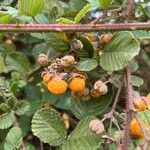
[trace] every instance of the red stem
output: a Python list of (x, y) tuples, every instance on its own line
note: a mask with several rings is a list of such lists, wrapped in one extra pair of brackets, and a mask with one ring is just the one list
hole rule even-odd
[(137, 30), (150, 29), (150, 23), (148, 22), (145, 22), (141, 23), (125, 23), (107, 24), (75, 24), (71, 25), (63, 24), (0, 24), (0, 32), (83, 32), (100, 31), (110, 31), (127, 30)]
[(131, 83), (131, 74), (129, 66), (125, 69), (124, 76), (125, 83), (126, 89), (126, 97), (127, 95), (126, 99), (127, 97), (126, 104), (126, 115), (127, 115), (126, 119), (126, 123), (124, 137), (123, 139), (122, 150), (128, 150), (129, 141), (130, 137), (129, 138), (130, 132), (130, 123), (132, 119), (134, 114), (132, 101), (133, 97), (133, 91)]

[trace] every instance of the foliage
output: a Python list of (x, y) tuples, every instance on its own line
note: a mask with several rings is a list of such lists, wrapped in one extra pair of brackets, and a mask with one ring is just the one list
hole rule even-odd
[[(150, 46), (150, 31), (146, 30), (118, 31), (112, 31), (108, 32), (104, 31), (86, 33), (80, 32), (63, 32), (58, 29), (58, 32), (48, 33), (43, 33), (39, 32), (29, 33), (24, 32), (0, 33), (0, 136), (0, 150), (14, 150), (21, 149), (34, 150), (40, 147), (44, 149), (79, 150), (92, 150), (103, 149), (108, 146), (110, 150), (113, 149), (119, 149), (122, 142), (126, 119), (125, 115), (126, 95), (124, 88), (126, 83), (123, 78), (124, 71), (126, 67), (131, 67), (131, 84), (134, 88), (133, 99), (138, 98), (149, 93), (149, 81), (150, 74), (149, 70), (150, 62), (149, 52)], [(75, 24), (95, 24), (100, 22), (104, 24), (119, 23), (126, 21), (124, 10), (127, 4), (127, 0), (29, 0), (20, 0), (16, 1), (10, 0), (2, 0), (0, 3), (0, 24), (16, 24), (18, 28), (21, 23), (29, 25), (46, 24), (53, 23), (74, 25)], [(148, 0), (143, 2), (141, 1), (136, 1), (131, 22), (148, 22), (150, 15), (150, 4)], [(60, 79), (64, 81), (67, 88), (61, 95), (54, 94), (49, 91), (48, 85), (44, 80), (44, 74), (48, 74), (48, 82), (52, 80), (60, 82)], [(143, 111), (136, 111), (135, 113), (141, 121), (145, 123), (148, 131), (146, 135), (150, 136), (149, 132), (150, 128), (149, 112), (150, 106), (146, 99), (142, 105), (147, 109)], [(129, 149), (144, 148), (147, 138), (137, 139), (130, 134), (131, 139), (129, 145)], [(83, 80), (83, 89), (76, 92), (72, 91), (70, 87), (70, 82), (76, 77)], [(91, 129), (90, 125), (91, 121), (97, 119), (103, 124), (105, 129), (102, 133), (98, 134)], [(117, 89), (122, 88), (116, 108), (113, 107)], [(77, 82), (74, 86), (81, 89), (81, 83)], [(61, 94), (62, 86), (55, 87)], [(99, 126), (95, 126), (96, 132)], [(106, 143), (109, 139), (110, 144)]]

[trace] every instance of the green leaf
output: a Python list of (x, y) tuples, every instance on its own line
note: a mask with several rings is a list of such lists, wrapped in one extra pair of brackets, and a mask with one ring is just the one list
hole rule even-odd
[(15, 121), (15, 117), (13, 113), (5, 113), (1, 115), (0, 116), (0, 129), (6, 129), (10, 127), (11, 125), (12, 127), (12, 125)]
[(1, 17), (0, 18), (0, 23), (2, 24), (6, 24), (10, 22), (11, 20), (11, 16), (9, 15), (5, 15)]
[(45, 0), (37, 0), (39, 1), (35, 0), (19, 0), (18, 2), (18, 6), (19, 12), (21, 15), (34, 16), (35, 16), (40, 13), (41, 13), (44, 7), (44, 4)]
[(48, 24), (49, 22), (49, 20), (46, 15), (42, 14), (38, 14), (38, 15), (34, 17), (37, 23), (42, 24)]
[(55, 50), (58, 52), (62, 52), (67, 51), (70, 49), (69, 39), (67, 37), (65, 33), (51, 33), (47, 34), (44, 34), (45, 40), (47, 40), (49, 46), (50, 46)]
[(0, 53), (0, 73), (4, 70), (5, 66), (4, 60), (2, 56), (1, 55)]
[(131, 78), (132, 84), (134, 86), (140, 87), (144, 82), (143, 79), (137, 76), (133, 75)]
[(62, 18), (57, 19), (56, 21), (60, 23), (67, 24), (75, 24), (75, 22), (69, 19), (61, 17)]
[(112, 4), (113, 0), (99, 0), (99, 2), (100, 8), (105, 9), (106, 9)]
[(61, 4), (59, 0), (46, 0), (45, 3), (45, 7), (44, 11), (48, 16), (48, 18), (51, 22), (55, 22), (57, 18), (58, 18), (63, 15), (63, 9)]
[(121, 31), (123, 32), (119, 32), (115, 33), (112, 39), (105, 47), (103, 51), (105, 52), (101, 55), (100, 61), (100, 65), (101, 63), (102, 68), (108, 71), (111, 71), (120, 70), (127, 66), (132, 59), (137, 55), (139, 54), (140, 48), (139, 42), (137, 41), (131, 32), (125, 31)]
[(48, 93), (50, 92), (46, 92), (42, 94), (42, 100), (44, 101), (48, 101), (50, 105), (53, 105), (57, 108), (62, 109), (69, 110), (69, 109), (71, 105), (72, 99), (70, 98), (71, 96), (70, 92), (65, 92), (65, 93), (61, 95), (56, 95)]
[(138, 31), (134, 31), (132, 32), (137, 39), (142, 40), (150, 39), (150, 31), (140, 30)]
[(91, 10), (92, 6), (91, 4), (84, 6), (76, 16), (74, 19), (74, 20), (76, 23), (80, 22), (82, 18), (84, 18), (85, 15)]
[(62, 144), (63, 141), (66, 135), (66, 128), (64, 123), (60, 116), (56, 111), (49, 108), (44, 108), (38, 111), (37, 111), (33, 117), (32, 122), (32, 130), (35, 136), (37, 136), (42, 141), (45, 143), (49, 143), (51, 145), (56, 146)]
[(15, 113), (18, 115), (23, 115), (28, 113), (30, 109), (30, 105), (29, 102), (25, 101), (19, 101), (17, 104), (17, 109), (16, 107)]
[(23, 53), (19, 52), (13, 52), (11, 53), (7, 56), (5, 61), (6, 61), (7, 68), (9, 71), (13, 71), (14, 70), (18, 71), (24, 75), (29, 71), (30, 67), (31, 66), (29, 61), (27, 57)]
[(87, 1), (91, 4), (96, 7), (99, 7), (99, 0), (85, 0)]
[(0, 106), (0, 114), (3, 113), (1, 114), (8, 112), (10, 112), (10, 107), (5, 103), (1, 103)]
[(80, 11), (86, 4), (86, 0), (79, 0), (81, 1), (77, 0), (69, 0), (69, 6), (71, 11), (74, 11), (72, 10), (76, 11)]
[(22, 132), (20, 128), (18, 127), (15, 127), (11, 128), (6, 137), (6, 138), (5, 142), (4, 147), (5, 150), (10, 150), (19, 149), (22, 143), (22, 139), (23, 141), (22, 136)]
[(77, 69), (81, 70), (82, 71), (90, 71), (96, 68), (98, 64), (98, 60), (93, 58), (89, 59), (86, 59), (78, 62), (77, 65)]
[(95, 116), (100, 115), (110, 104), (112, 100), (113, 93), (112, 91), (112, 87), (109, 87), (108, 92), (108, 93), (97, 98), (94, 98), (87, 101), (83, 101), (83, 100), (78, 101), (73, 99), (72, 102), (72, 107), (70, 109), (73, 113), (78, 119), (81, 119), (87, 116), (92, 116), (90, 115)]
[(97, 150), (100, 145), (102, 142), (101, 134), (96, 134), (91, 131), (89, 127), (90, 122), (94, 119), (97, 119), (94, 117), (87, 117), (83, 119), (78, 123), (78, 125), (76, 127), (71, 133), (68, 138), (64, 143), (62, 146), (62, 150)]
[[(83, 50), (79, 52), (81, 58), (83, 57), (83, 53), (85, 52), (85, 53), (87, 53), (88, 55), (86, 58), (92, 58), (94, 53), (94, 49), (92, 43), (86, 37), (80, 36), (79, 39), (82, 43), (83, 44)], [(85, 57), (84, 58), (85, 58)]]
[(139, 119), (145, 123), (147, 126), (148, 124), (149, 129), (150, 127), (150, 123), (149, 112), (150, 110), (149, 109), (144, 111), (138, 112)]

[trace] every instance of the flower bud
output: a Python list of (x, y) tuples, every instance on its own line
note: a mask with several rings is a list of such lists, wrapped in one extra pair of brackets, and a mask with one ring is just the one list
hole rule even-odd
[(74, 50), (79, 50), (83, 49), (83, 45), (81, 41), (79, 40), (74, 39), (71, 43), (71, 49)]
[(98, 91), (101, 95), (106, 94), (108, 92), (108, 88), (106, 84), (100, 80), (99, 80), (97, 81), (96, 81), (94, 85), (94, 89)]
[(41, 65), (43, 66), (47, 64), (48, 62), (48, 56), (44, 54), (40, 54), (38, 57), (37, 62)]
[(104, 131), (104, 127), (103, 123), (99, 120), (97, 119), (95, 119), (91, 121), (89, 127), (91, 130), (92, 131), (97, 134), (99, 134), (103, 132)]
[(67, 55), (62, 58), (61, 59), (61, 65), (64, 67), (70, 67), (74, 65), (75, 63), (75, 58), (71, 55)]

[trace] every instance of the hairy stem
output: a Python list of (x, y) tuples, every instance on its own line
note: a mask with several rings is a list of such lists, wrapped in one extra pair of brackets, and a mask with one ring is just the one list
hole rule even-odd
[(132, 108), (133, 106), (132, 102), (133, 96), (133, 91), (131, 83), (131, 74), (129, 66), (125, 69), (124, 73), (124, 77), (126, 90), (126, 122), (124, 135), (123, 140), (122, 146), (122, 150), (128, 150), (129, 141), (130, 137), (129, 138), (130, 130), (130, 123), (134, 114), (134, 112)]
[(126, 8), (125, 15), (125, 16), (127, 20), (131, 19), (133, 13), (133, 9), (135, 4), (135, 1), (133, 0), (128, 0), (128, 4)]
[(148, 22), (142, 23), (125, 23), (107, 24), (90, 24), (92, 23), (86, 24), (75, 24), (71, 25), (63, 24), (0, 24), (0, 32), (84, 32), (101, 31), (111, 31), (128, 30), (139, 30), (150, 29), (150, 23)]

